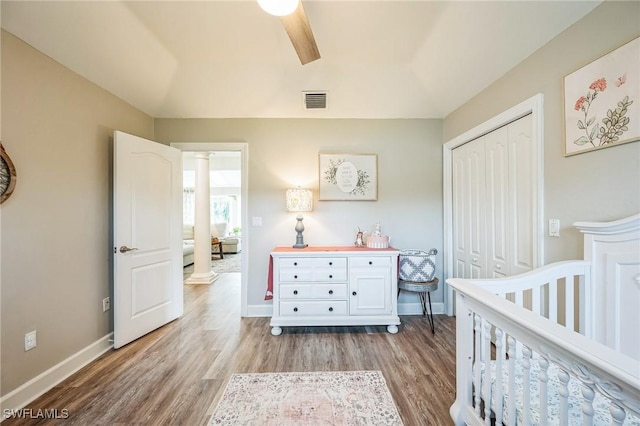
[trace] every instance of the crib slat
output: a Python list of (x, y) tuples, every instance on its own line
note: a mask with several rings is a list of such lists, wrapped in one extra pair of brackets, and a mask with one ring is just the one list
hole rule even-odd
[[(474, 376), (473, 383), (475, 398), (474, 400), (475, 404), (474, 411), (477, 416), (480, 417), (481, 388), (481, 370), (483, 361), (481, 354), (481, 318), (477, 313), (474, 317), (475, 345), (474, 354), (475, 363), (474, 361)], [(488, 368), (487, 364), (486, 368)]]
[(521, 291), (517, 291), (519, 292), (515, 292), (515, 303), (517, 306), (524, 307), (524, 293)]
[(507, 343), (508, 341), (508, 353), (509, 357), (508, 366), (508, 383), (507, 396), (508, 394), (507, 412), (509, 424), (516, 424), (516, 390), (515, 381), (516, 359), (516, 340), (512, 336), (508, 336)]
[(531, 366), (530, 362), (532, 353), (530, 348), (526, 346), (523, 346), (523, 356), (522, 360), (523, 376), (523, 424), (527, 426), (531, 424), (531, 414), (530, 410), (531, 402), (530, 400), (531, 396), (531, 387), (530, 382)]
[(583, 398), (582, 409), (583, 426), (592, 426), (593, 424), (594, 409), (593, 402), (595, 397), (595, 393), (593, 389), (589, 386), (583, 383), (581, 389)]
[(549, 319), (555, 323), (557, 323), (558, 319), (558, 306), (557, 302), (558, 298), (558, 288), (557, 281), (553, 280), (549, 283)]
[(574, 292), (574, 285), (573, 276), (565, 276), (565, 291), (566, 297), (565, 310), (566, 314), (565, 319), (565, 325), (569, 330), (574, 330), (574, 306), (575, 301)]
[(558, 373), (558, 377), (560, 382), (560, 386), (558, 391), (560, 398), (559, 405), (560, 403), (559, 411), (560, 423), (558, 424), (564, 425), (568, 425), (568, 399), (569, 393), (568, 384), (570, 377), (568, 373), (561, 366)]
[(542, 304), (541, 300), (542, 300), (541, 294), (544, 289), (544, 286), (539, 286), (541, 287), (532, 289), (532, 305), (531, 310), (535, 313), (539, 315), (542, 315)]
[(505, 353), (503, 349), (504, 345), (505, 336), (501, 328), (496, 328), (495, 332), (496, 338), (496, 372), (495, 379), (496, 383), (495, 400), (495, 424), (501, 425), (503, 421), (503, 398), (504, 396), (502, 380), (503, 374), (503, 365), (505, 358)]
[(492, 325), (485, 319), (483, 319), (483, 337), (482, 354), (485, 367), (483, 380), (482, 399), (484, 400), (484, 404), (485, 426), (491, 426), (491, 386), (492, 382), (490, 366), (491, 354), (491, 333)]
[(540, 372), (539, 376), (540, 388), (540, 424), (545, 424), (548, 420), (548, 388), (549, 374), (548, 376), (549, 361), (545, 358), (541, 356), (539, 360)]
[(615, 425), (622, 425), (626, 416), (626, 413), (624, 409), (612, 401), (610, 405), (610, 412), (612, 419), (612, 424)]

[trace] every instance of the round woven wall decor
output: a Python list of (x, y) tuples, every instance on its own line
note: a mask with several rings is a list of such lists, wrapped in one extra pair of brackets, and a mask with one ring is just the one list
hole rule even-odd
[(15, 167), (0, 141), (0, 203), (4, 202), (12, 193), (16, 184), (16, 178), (17, 176)]

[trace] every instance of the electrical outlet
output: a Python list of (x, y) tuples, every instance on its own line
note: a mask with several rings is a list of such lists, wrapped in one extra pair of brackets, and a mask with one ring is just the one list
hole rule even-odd
[(28, 351), (36, 347), (37, 343), (36, 335), (36, 331), (35, 330), (25, 334), (24, 341), (24, 351)]
[(111, 307), (110, 298), (111, 297), (107, 297), (103, 299), (102, 304), (103, 308), (103, 312), (109, 311)]

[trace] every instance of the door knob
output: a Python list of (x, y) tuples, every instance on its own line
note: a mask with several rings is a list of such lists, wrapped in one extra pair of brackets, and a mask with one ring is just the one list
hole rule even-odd
[(126, 246), (121, 246), (119, 249), (120, 253), (126, 253), (132, 251), (138, 250), (138, 248), (130, 248)]

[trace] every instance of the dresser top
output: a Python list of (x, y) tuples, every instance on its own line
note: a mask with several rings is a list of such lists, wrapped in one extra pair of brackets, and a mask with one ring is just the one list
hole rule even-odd
[(309, 246), (305, 248), (294, 248), (290, 246), (280, 246), (276, 247), (272, 250), (272, 254), (299, 254), (306, 253), (304, 254), (313, 253), (334, 253), (338, 252), (346, 254), (348, 253), (371, 254), (380, 252), (390, 254), (394, 254), (399, 252), (399, 250), (392, 247), (386, 248), (378, 248), (358, 247), (350, 245), (352, 246)]

